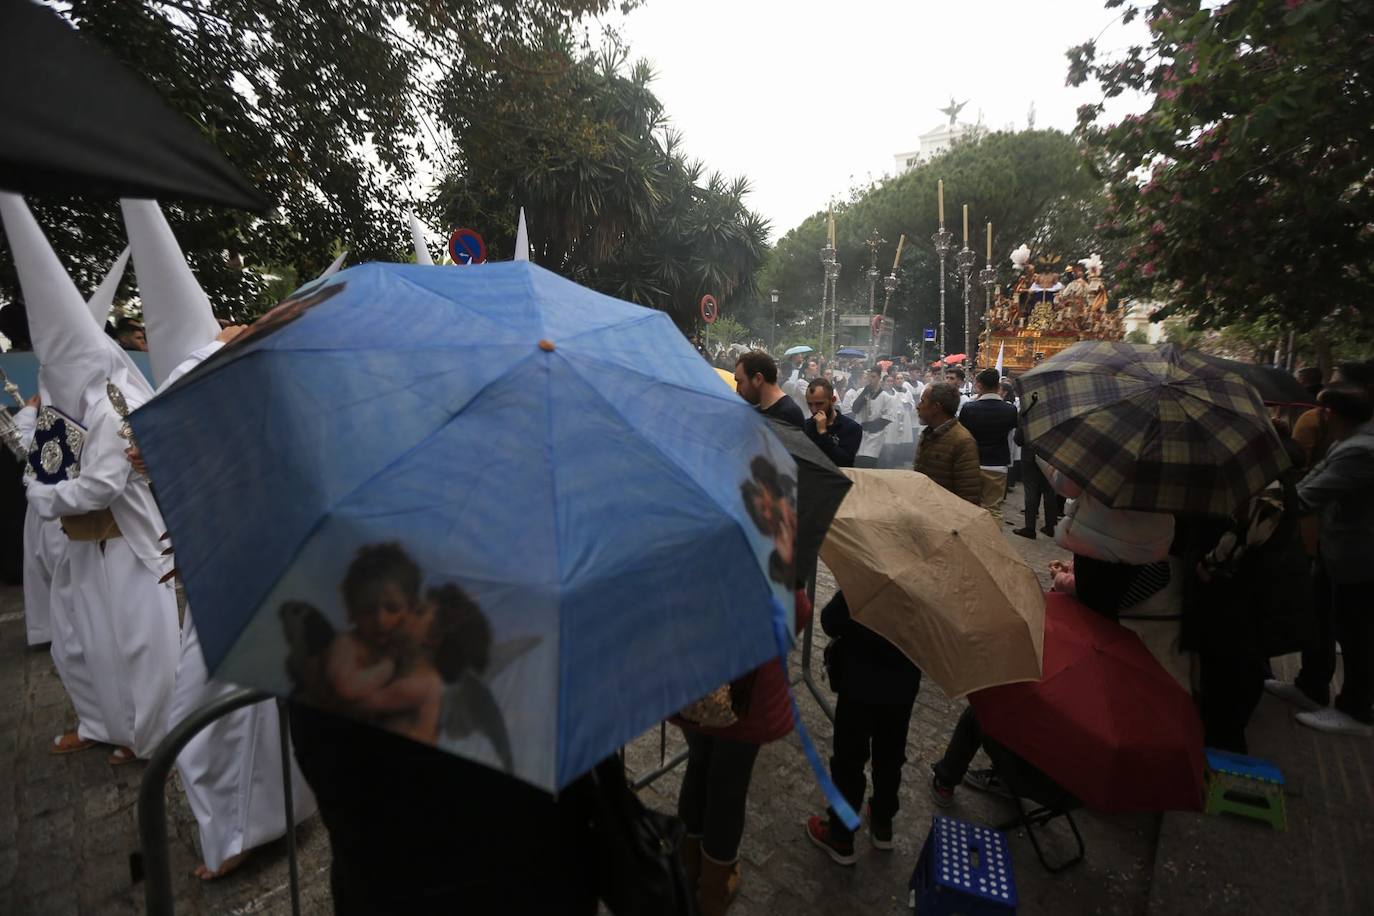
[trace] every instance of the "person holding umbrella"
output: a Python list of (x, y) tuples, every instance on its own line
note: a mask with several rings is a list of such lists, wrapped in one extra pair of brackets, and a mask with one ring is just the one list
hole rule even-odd
[[(893, 820), (899, 808), (898, 795), (910, 721), (923, 673), (893, 643), (853, 619), (842, 591), (822, 609), (821, 626), (832, 641), (825, 652), (828, 677), (837, 694), (833, 748), (830, 763), (832, 779), (856, 812), (863, 803), (866, 787), (864, 768), (872, 758), (873, 787), (868, 815), (870, 841), (877, 850), (893, 849)], [(832, 811), (828, 816), (811, 816), (806, 825), (807, 838), (839, 865), (855, 865), (854, 835)]]

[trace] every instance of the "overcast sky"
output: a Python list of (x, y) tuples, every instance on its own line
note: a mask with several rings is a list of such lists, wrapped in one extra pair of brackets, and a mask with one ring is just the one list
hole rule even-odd
[(968, 102), (959, 119), (994, 128), (1024, 128), (1033, 103), (1037, 127), (1073, 128), (1078, 105), (1100, 100), (1100, 93), (1066, 87), (1066, 49), (1103, 33), (1098, 47), (1105, 52), (1145, 41), (1147, 32), (1139, 21), (1123, 28), (1101, 0), (885, 0), (847, 0), (831, 3), (794, 0), (649, 0), (628, 15), (607, 18), (630, 46), (632, 58), (649, 58), (659, 75), (652, 88), (683, 135), (687, 152), (728, 175), (746, 174), (754, 187), (748, 203), (771, 220), (774, 239), (857, 183), (892, 172), (895, 153), (917, 149), (919, 135), (941, 123), (951, 95)]

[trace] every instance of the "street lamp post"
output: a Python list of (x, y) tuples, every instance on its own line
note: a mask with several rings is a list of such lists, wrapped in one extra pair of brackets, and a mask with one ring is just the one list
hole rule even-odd
[(776, 348), (776, 332), (777, 328), (776, 321), (776, 309), (780, 296), (780, 291), (775, 288), (770, 290), (770, 295), (772, 307), (772, 325), (770, 339), (770, 353), (774, 352)]

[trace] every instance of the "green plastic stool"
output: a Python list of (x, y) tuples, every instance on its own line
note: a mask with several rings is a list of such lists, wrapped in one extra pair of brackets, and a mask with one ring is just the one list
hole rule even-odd
[(1205, 812), (1210, 815), (1228, 813), (1266, 822), (1275, 830), (1282, 831), (1286, 830), (1286, 816), (1284, 799), (1284, 777), (1277, 767), (1261, 759), (1208, 748), (1206, 754), (1208, 769), (1206, 782), (1207, 790)]

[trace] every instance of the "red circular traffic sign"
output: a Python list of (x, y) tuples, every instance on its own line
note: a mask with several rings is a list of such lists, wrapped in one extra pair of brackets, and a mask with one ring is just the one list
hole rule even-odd
[(703, 320), (708, 324), (713, 323), (718, 319), (718, 302), (714, 296), (708, 294), (703, 296), (700, 302), (700, 309)]
[(450, 255), (455, 264), (460, 265), (485, 263), (486, 258), (486, 247), (481, 235), (474, 230), (465, 228), (458, 228), (450, 235), (448, 245)]

